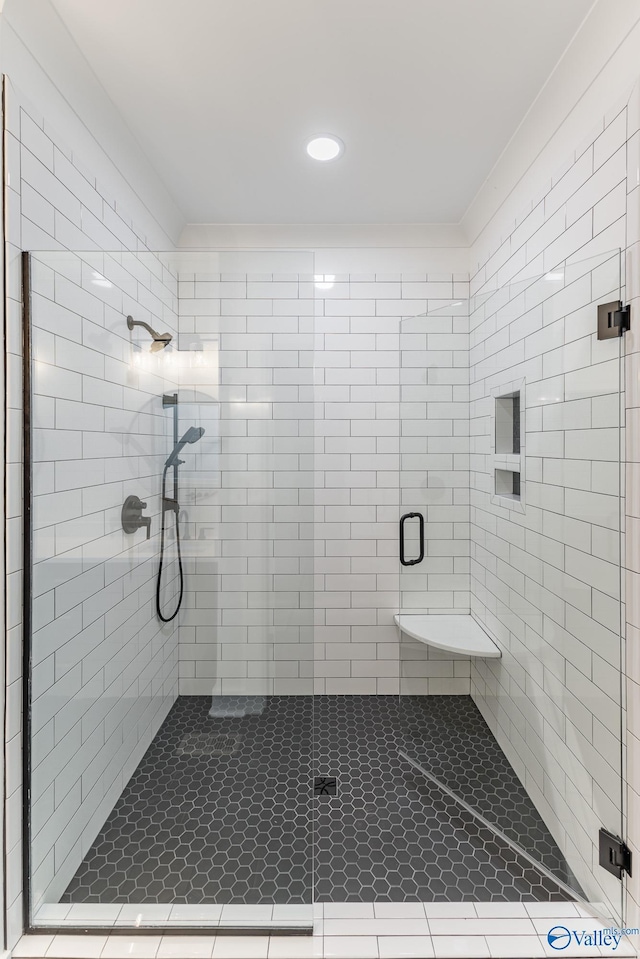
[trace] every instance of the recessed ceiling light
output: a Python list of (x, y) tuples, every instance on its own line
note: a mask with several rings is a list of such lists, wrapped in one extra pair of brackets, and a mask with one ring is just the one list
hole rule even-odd
[(311, 158), (321, 161), (326, 161), (338, 158), (344, 151), (344, 142), (335, 136), (328, 134), (311, 137), (306, 144), (306, 151)]

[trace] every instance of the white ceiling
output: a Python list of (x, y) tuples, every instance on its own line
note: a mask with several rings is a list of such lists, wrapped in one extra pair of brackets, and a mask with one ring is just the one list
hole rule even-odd
[[(591, 6), (592, 0), (179, 0), (92, 0), (53, 0), (53, 5), (190, 223), (458, 223)], [(335, 133), (345, 141), (347, 151), (338, 161), (324, 164), (308, 159), (304, 151), (305, 139), (318, 132)]]

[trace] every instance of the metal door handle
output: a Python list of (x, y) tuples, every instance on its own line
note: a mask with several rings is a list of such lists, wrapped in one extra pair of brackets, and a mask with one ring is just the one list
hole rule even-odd
[[(403, 515), (400, 519), (399, 528), (400, 556), (400, 563), (405, 566), (410, 566), (418, 564), (424, 559), (424, 518), (422, 514), (417, 512), (411, 512)], [(420, 550), (419, 555), (416, 559), (407, 560), (405, 556), (405, 543), (404, 524), (407, 519), (419, 518), (419, 534)]]

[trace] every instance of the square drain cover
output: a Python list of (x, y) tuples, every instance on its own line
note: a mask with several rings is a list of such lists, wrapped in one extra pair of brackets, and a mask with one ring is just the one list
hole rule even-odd
[(314, 782), (314, 796), (322, 797), (331, 796), (337, 796), (337, 779), (334, 777), (315, 777)]
[(195, 757), (204, 756), (232, 756), (238, 752), (241, 744), (241, 735), (234, 735), (216, 734), (208, 732), (194, 733), (184, 736), (178, 745), (176, 751), (178, 755)]

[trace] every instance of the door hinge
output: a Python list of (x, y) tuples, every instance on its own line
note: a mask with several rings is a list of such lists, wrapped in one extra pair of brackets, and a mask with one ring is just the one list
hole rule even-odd
[(598, 305), (597, 330), (598, 339), (603, 339), (619, 337), (625, 332), (630, 329), (630, 305), (623, 305), (622, 301), (618, 300)]
[(599, 864), (608, 871), (621, 880), (625, 872), (631, 877), (631, 852), (623, 840), (601, 827), (599, 834)]

